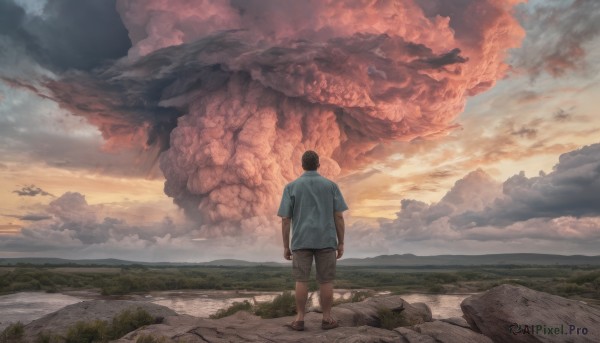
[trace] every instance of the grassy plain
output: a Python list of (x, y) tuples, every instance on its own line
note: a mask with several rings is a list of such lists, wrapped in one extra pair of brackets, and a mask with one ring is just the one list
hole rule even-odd
[[(29, 291), (62, 292), (76, 290), (96, 290), (104, 295), (118, 295), (168, 290), (200, 289), (266, 291), (283, 291), (293, 289), (294, 283), (290, 267), (260, 266), (238, 267), (204, 266), (190, 266), (172, 267), (133, 265), (119, 267), (109, 266), (64, 266), (16, 265), (18, 266), (0, 268), (0, 294)], [(519, 284), (534, 289), (566, 297), (585, 300), (600, 305), (600, 268), (596, 266), (542, 266), (504, 265), (475, 267), (471, 266), (433, 267), (350, 267), (338, 266), (336, 288), (386, 290), (396, 294), (409, 293), (465, 293), (480, 292), (504, 283)], [(309, 287), (314, 290), (318, 287), (314, 280)]]

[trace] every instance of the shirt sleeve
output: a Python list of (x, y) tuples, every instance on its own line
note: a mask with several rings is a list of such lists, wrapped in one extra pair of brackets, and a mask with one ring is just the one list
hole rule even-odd
[(289, 188), (286, 186), (284, 189), (279, 209), (277, 214), (279, 217), (290, 218), (292, 217), (293, 211), (293, 203), (290, 195)]
[(341, 192), (336, 184), (334, 184), (334, 198), (333, 196), (334, 204), (334, 211), (337, 212), (342, 212), (349, 209), (348, 208), (348, 207), (341, 193)]

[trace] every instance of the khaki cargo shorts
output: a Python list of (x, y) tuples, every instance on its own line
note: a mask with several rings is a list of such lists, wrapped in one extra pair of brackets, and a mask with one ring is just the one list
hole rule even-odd
[(294, 250), (292, 259), (293, 269), (293, 276), (297, 282), (308, 282), (314, 257), (316, 268), (316, 278), (319, 283), (326, 283), (331, 282), (335, 279), (336, 265), (336, 249), (332, 248), (327, 248), (323, 249), (302, 249)]

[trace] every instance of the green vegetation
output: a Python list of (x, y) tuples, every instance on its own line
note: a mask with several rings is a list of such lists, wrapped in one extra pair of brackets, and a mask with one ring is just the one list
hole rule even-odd
[(38, 336), (35, 341), (37, 343), (62, 343), (65, 341), (64, 340), (61, 336), (47, 332), (43, 332), (38, 335)]
[(339, 298), (334, 300), (334, 301), (333, 305), (336, 306), (340, 304), (347, 303), (361, 302), (362, 301), (374, 295), (374, 292), (370, 291), (353, 291), (348, 299)]
[(260, 303), (255, 310), (255, 314), (260, 316), (263, 318), (275, 318), (287, 316), (295, 315), (296, 313), (295, 297), (288, 290), (280, 295), (274, 298), (274, 300), (270, 302)]
[(60, 268), (36, 266), (18, 266), (10, 268), (0, 268), (0, 294), (12, 293), (22, 291), (36, 291), (57, 292), (76, 289), (99, 289), (103, 295), (120, 295), (141, 292), (164, 290), (199, 289), (231, 290), (248, 289), (266, 291), (273, 291), (292, 288), (293, 282), (289, 268), (273, 267), (163, 267), (150, 268), (139, 266), (118, 269), (115, 273), (97, 272), (91, 267), (84, 267)]
[[(120, 338), (127, 333), (135, 330), (140, 327), (147, 325), (157, 323), (156, 319), (146, 311), (140, 308), (133, 309), (128, 309), (123, 311), (113, 318), (111, 322), (99, 320), (85, 322), (81, 321), (70, 327), (64, 337), (48, 332), (41, 332), (36, 339), (35, 343), (79, 343), (106, 342)], [(24, 334), (24, 326), (19, 322), (7, 327), (0, 335), (0, 343), (20, 343)], [(163, 342), (159, 340), (153, 341), (142, 341), (145, 342)]]
[(226, 317), (234, 314), (239, 311), (244, 311), (253, 312), (253, 307), (251, 303), (247, 300), (246, 300), (242, 302), (235, 302), (229, 307), (225, 309), (222, 309), (218, 310), (215, 314), (208, 316), (212, 319), (217, 319)]
[(24, 325), (19, 322), (10, 325), (0, 333), (0, 343), (17, 343), (21, 342), (24, 334)]
[(78, 322), (68, 330), (65, 339), (65, 343), (80, 343), (103, 342), (107, 342), (109, 338), (110, 331), (107, 322), (99, 320), (88, 322), (84, 322), (82, 321)]
[(403, 326), (409, 326), (417, 323), (412, 323), (406, 319), (403, 313), (399, 311), (394, 311), (387, 308), (383, 308), (378, 310), (378, 315), (380, 322), (380, 327), (384, 328), (388, 330), (392, 330), (395, 328)]
[[(0, 267), (0, 294), (22, 291), (35, 291), (58, 292), (77, 289), (95, 289), (106, 295), (118, 295), (153, 291), (192, 289), (235, 290), (278, 291), (293, 289), (294, 285), (290, 267), (262, 266), (237, 267), (207, 266), (150, 266), (136, 265), (116, 267), (112, 266), (48, 266), (18, 265), (14, 267)], [(435, 266), (407, 267), (359, 267), (337, 266), (336, 289), (361, 289), (388, 290), (397, 294), (417, 292), (442, 293), (461, 293), (480, 292), (503, 283), (519, 284), (537, 290), (572, 298), (591, 300), (600, 303), (600, 267), (586, 266), (553, 266), (502, 265), (498, 266), (463, 266), (443, 267)], [(316, 290), (319, 286), (313, 280), (309, 285), (310, 290)]]
[[(146, 311), (141, 308), (137, 308), (134, 310), (125, 310), (115, 317), (112, 320), (110, 327), (111, 334), (111, 338), (114, 339), (119, 338), (125, 334), (145, 325), (154, 324), (157, 320), (151, 315)], [(162, 321), (162, 318), (159, 319)]]
[(145, 325), (154, 324), (156, 321), (148, 312), (140, 308), (134, 310), (128, 309), (123, 311), (112, 319), (110, 323), (105, 321), (97, 320), (89, 322), (78, 322), (68, 330), (65, 339), (65, 343), (80, 343), (103, 342), (107, 342), (121, 337), (127, 333)]
[(287, 291), (277, 296), (270, 302), (261, 303), (255, 306), (254, 306), (248, 301), (234, 303), (228, 308), (219, 310), (215, 314), (210, 316), (211, 319), (216, 319), (229, 316), (239, 311), (248, 311), (264, 318), (274, 318), (295, 315), (296, 313), (295, 299), (291, 292)]
[[(246, 300), (242, 302), (235, 302), (228, 308), (219, 310), (214, 314), (209, 317), (212, 319), (217, 319), (229, 316), (239, 311), (246, 311), (255, 314), (264, 318), (275, 318), (294, 315), (296, 314), (295, 298), (290, 291), (281, 294), (276, 297), (270, 302), (261, 303), (255, 306)], [(338, 299), (334, 301), (334, 305), (338, 305), (343, 303), (356, 302), (360, 302), (373, 295), (373, 293), (368, 291), (354, 291), (348, 299)]]

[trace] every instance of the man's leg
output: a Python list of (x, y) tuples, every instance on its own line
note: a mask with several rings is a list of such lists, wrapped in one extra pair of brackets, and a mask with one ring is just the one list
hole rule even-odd
[(315, 261), (317, 272), (317, 280), (320, 285), (320, 302), (324, 321), (331, 321), (331, 310), (333, 303), (333, 282), (335, 278), (336, 264), (336, 249), (321, 249), (315, 253)]
[(308, 282), (296, 281), (295, 292), (295, 299), (297, 312), (296, 321), (304, 321), (305, 310), (308, 294)]
[(308, 296), (308, 282), (313, 259), (313, 251), (309, 250), (301, 249), (293, 252), (292, 264), (293, 266), (293, 275), (296, 281), (295, 292), (295, 299), (297, 312), (296, 321), (303, 321), (306, 307), (306, 303)]
[(333, 282), (320, 283), (320, 303), (322, 311), (323, 316), (323, 320), (329, 320), (331, 317), (331, 310), (333, 302)]

